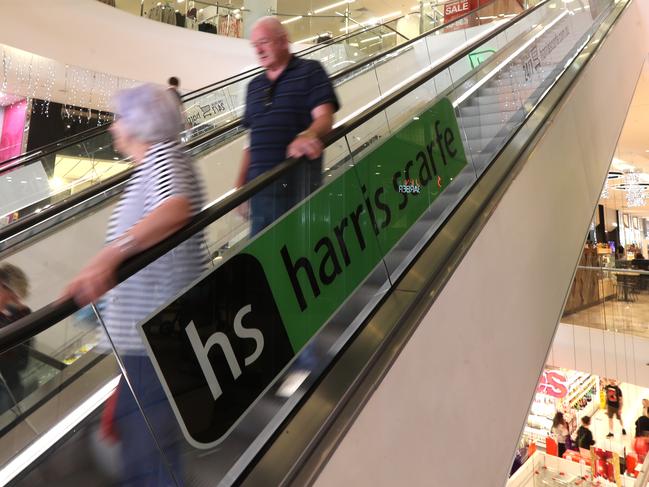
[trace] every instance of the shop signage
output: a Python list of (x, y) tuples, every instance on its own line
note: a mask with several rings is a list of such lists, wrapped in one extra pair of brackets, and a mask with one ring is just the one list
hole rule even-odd
[[(444, 98), (286, 215), (240, 251), (140, 327), (145, 344), (187, 440), (197, 448), (209, 448), (220, 442), (247, 410), (306, 343), (327, 321), (466, 165), (466, 158), (452, 104)], [(400, 182), (417, 180), (418, 193), (400, 191)]]
[(552, 31), (535, 42), (526, 51), (523, 56), (522, 64), (526, 82), (532, 78), (533, 74), (541, 69), (542, 63), (568, 36), (570, 32), (569, 26), (566, 21), (563, 26)]
[[(444, 32), (449, 32), (462, 29), (479, 24), (477, 16), (465, 16), (467, 13), (476, 9), (479, 4), (479, 0), (457, 0), (445, 4), (443, 8), (444, 16), (444, 23), (451, 24), (444, 28)], [(464, 15), (464, 18), (460, 20), (456, 20)]]
[(444, 21), (447, 22), (463, 15), (467, 13), (472, 10), (472, 0), (460, 0), (454, 2), (446, 3), (444, 6)]
[(211, 122), (213, 118), (223, 114), (228, 110), (224, 99), (219, 98), (211, 101), (198, 99), (196, 103), (189, 106), (185, 112), (185, 116), (187, 121), (191, 127), (195, 127), (206, 122)]
[(544, 370), (537, 388), (537, 392), (561, 399), (565, 397), (568, 393), (567, 380), (565, 376), (555, 371)]

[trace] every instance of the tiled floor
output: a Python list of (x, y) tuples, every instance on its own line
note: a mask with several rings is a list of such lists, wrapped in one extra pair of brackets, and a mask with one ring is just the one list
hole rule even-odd
[(618, 300), (610, 300), (598, 305), (593, 306), (578, 312), (563, 316), (561, 321), (565, 323), (627, 333), (649, 337), (649, 294), (645, 291), (634, 296), (634, 300), (629, 302)]

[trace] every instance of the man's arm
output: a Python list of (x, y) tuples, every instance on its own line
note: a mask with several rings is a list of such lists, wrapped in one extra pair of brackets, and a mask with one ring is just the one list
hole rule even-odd
[(315, 159), (321, 156), (324, 147), (321, 139), (332, 130), (333, 122), (334, 106), (330, 103), (325, 103), (314, 108), (311, 112), (313, 120), (311, 124), (305, 131), (301, 132), (287, 148), (287, 157), (300, 157), (305, 156), (311, 159)]

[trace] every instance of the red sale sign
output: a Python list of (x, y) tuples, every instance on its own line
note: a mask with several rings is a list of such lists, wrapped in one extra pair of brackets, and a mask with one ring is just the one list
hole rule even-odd
[(537, 392), (552, 396), (552, 397), (561, 398), (565, 397), (568, 393), (568, 389), (566, 385), (567, 380), (565, 376), (555, 371), (544, 371), (542, 375), (541, 379), (537, 388)]
[(451, 2), (444, 5), (444, 22), (447, 23), (452, 20), (457, 18), (469, 12), (473, 9), (473, 0), (458, 0), (460, 1)]

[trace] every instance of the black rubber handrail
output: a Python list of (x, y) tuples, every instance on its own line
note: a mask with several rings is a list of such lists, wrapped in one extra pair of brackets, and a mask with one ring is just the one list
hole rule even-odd
[[(44, 156), (85, 141), (107, 130), (105, 123), (76, 134), (25, 152), (4, 161), (0, 162), (0, 174), (21, 165), (29, 163)], [(188, 102), (241, 80), (248, 78), (262, 72), (263, 68), (257, 66), (184, 94), (180, 97), (183, 102)], [(304, 49), (294, 54), (300, 56), (307, 55), (331, 45), (370, 31), (384, 27), (391, 28), (386, 25), (404, 17), (400, 16), (387, 22), (366, 27), (362, 29), (337, 36), (324, 42)], [(497, 0), (489, 0), (489, 3)]]
[[(34, 213), (28, 216), (24, 217), (0, 230), (0, 243), (14, 235), (40, 223), (64, 211), (77, 205), (86, 200), (97, 196), (126, 181), (130, 175), (130, 169), (126, 171), (51, 205), (38, 213)], [(433, 33), (467, 17), (475, 14), (480, 10), (489, 6), (499, 0), (488, 0), (477, 9), (455, 19), (447, 24), (443, 24), (404, 43), (377, 54), (349, 67), (344, 69), (332, 76), (333, 81), (340, 79), (373, 63), (380, 57), (387, 56), (398, 50), (404, 49), (412, 44)], [(232, 130), (240, 125), (240, 119), (236, 119), (226, 125), (220, 127), (214, 131), (207, 133), (202, 137), (191, 142), (187, 146), (192, 147), (200, 144), (207, 138), (216, 138)], [(39, 154), (38, 158), (44, 156)]]
[[(269, 171), (261, 175), (227, 196), (204, 209), (192, 218), (190, 222), (172, 235), (150, 248), (124, 262), (118, 269), (116, 275), (116, 282), (121, 283), (183, 242), (230, 212), (300, 164), (303, 159), (288, 159)], [(419, 87), (441, 73), (479, 47), (527, 17), (552, 0), (544, 0), (534, 7), (518, 15), (512, 22), (501, 25), (480, 39), (463, 48), (451, 58), (424, 73), (407, 85), (387, 96), (373, 107), (344, 124), (340, 125), (324, 138), (323, 143), (327, 146), (345, 136)], [(80, 309), (72, 299), (65, 299), (50, 303), (25, 317), (0, 329), (0, 354), (20, 344), (26, 340), (51, 327)]]

